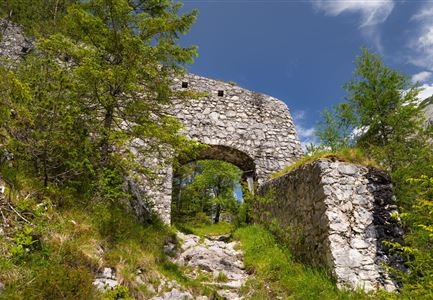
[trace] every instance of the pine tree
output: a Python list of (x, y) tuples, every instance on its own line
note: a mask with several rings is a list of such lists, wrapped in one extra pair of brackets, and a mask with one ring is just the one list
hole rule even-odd
[(65, 15), (59, 14), (56, 18), (57, 27), (48, 33), (39, 32), (35, 50), (13, 70), (3, 70), (1, 81), (12, 81), (15, 87), (6, 89), (2, 96), (2, 111), (12, 111), (13, 115), (6, 112), (2, 121), (9, 150), (14, 156), (33, 165), (36, 173), (43, 178), (44, 184), (60, 180), (71, 180), (66, 174), (76, 174), (79, 179), (85, 170), (92, 181), (99, 177), (97, 173), (106, 169), (117, 169), (124, 173), (133, 168), (130, 149), (131, 142), (136, 144), (143, 157), (152, 152), (175, 154), (196, 145), (179, 134), (182, 125), (166, 112), (173, 98), (194, 97), (192, 93), (174, 93), (170, 86), (174, 76), (182, 72), (184, 64), (192, 62), (196, 54), (196, 47), (182, 47), (177, 44), (180, 35), (185, 34), (196, 19), (197, 11), (180, 15), (181, 4), (168, 0), (135, 1), (123, 0), (89, 0), (68, 3), (62, 11)]
[(423, 116), (417, 104), (417, 97), (420, 91), (418, 85), (410, 82), (409, 78), (385, 66), (380, 57), (371, 53), (366, 49), (362, 49), (362, 55), (356, 58), (356, 66), (353, 79), (348, 82), (344, 87), (347, 93), (345, 102), (335, 107), (332, 112), (327, 114), (317, 133), (324, 145), (334, 150), (342, 146), (355, 146), (364, 150), (367, 154), (381, 163), (385, 169), (396, 175), (404, 169), (412, 168), (420, 158), (430, 159), (429, 153), (428, 138), (432, 133), (422, 128)]

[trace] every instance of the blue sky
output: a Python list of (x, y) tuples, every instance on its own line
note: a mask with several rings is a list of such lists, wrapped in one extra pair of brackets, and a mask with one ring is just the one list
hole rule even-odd
[(384, 57), (385, 64), (404, 73), (421, 82), (425, 88), (421, 96), (425, 98), (433, 93), (433, 1), (420, 1), (366, 0), (362, 1), (290, 0), (247, 1), (239, 0), (184, 0), (184, 7), (186, 11), (197, 8), (200, 14), (197, 22), (189, 33), (181, 40), (184, 45), (193, 44), (199, 46), (199, 56), (189, 70), (194, 73), (216, 79), (235, 82), (240, 86), (276, 97), (284, 101), (292, 112), (302, 141), (307, 142), (313, 139), (313, 128), (317, 122), (323, 109), (342, 101), (344, 94), (342, 87), (351, 77), (354, 67), (353, 62), (361, 47), (367, 47)]

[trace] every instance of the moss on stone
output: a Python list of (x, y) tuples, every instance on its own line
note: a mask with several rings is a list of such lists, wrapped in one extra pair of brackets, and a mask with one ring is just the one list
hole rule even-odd
[(380, 165), (375, 161), (367, 157), (360, 149), (356, 148), (347, 148), (341, 150), (337, 152), (327, 151), (323, 151), (316, 153), (312, 155), (306, 155), (297, 161), (290, 165), (277, 172), (273, 173), (270, 177), (272, 179), (279, 177), (302, 166), (313, 162), (318, 159), (323, 158), (356, 164), (381, 169)]

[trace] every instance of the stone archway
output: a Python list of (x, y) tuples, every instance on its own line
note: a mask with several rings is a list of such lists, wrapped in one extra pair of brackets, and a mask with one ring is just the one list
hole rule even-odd
[[(169, 113), (178, 118), (185, 126), (184, 135), (210, 146), (201, 153), (198, 159), (215, 159), (229, 162), (237, 166), (260, 184), (264, 182), (271, 174), (291, 164), (300, 157), (303, 153), (290, 113), (285, 103), (272, 97), (247, 90), (234, 84), (210, 79), (188, 73), (184, 78), (173, 80), (173, 90), (189, 90), (206, 93), (207, 96), (199, 100), (187, 101), (174, 101), (174, 105), (169, 109)], [(168, 167), (161, 174), (156, 190), (148, 191), (153, 202), (156, 211), (166, 223), (170, 223), (171, 209), (171, 200), (173, 169)]]
[[(174, 79), (173, 90), (191, 90), (208, 94), (203, 99), (186, 102), (177, 101), (171, 109), (170, 113), (182, 121), (186, 128), (184, 134), (203, 143), (211, 146), (215, 149), (230, 149), (244, 153), (253, 160), (256, 167), (256, 174), (259, 184), (267, 179), (269, 175), (289, 165), (299, 158), (303, 153), (289, 110), (284, 102), (269, 96), (244, 89), (234, 84), (210, 79), (188, 73), (183, 79)], [(238, 161), (238, 165), (242, 166), (242, 161)]]
[[(239, 184), (247, 183), (248, 190), (254, 193), (254, 183), (256, 180), (256, 170), (254, 160), (245, 153), (230, 147), (218, 145), (205, 145), (206, 147), (192, 159), (186, 160), (178, 160), (181, 166), (191, 163), (206, 160), (210, 160), (223, 161), (229, 163), (237, 168), (241, 173)], [(179, 186), (175, 190), (175, 185), (179, 185), (179, 179), (180, 179), (182, 173), (180, 173), (174, 168), (172, 178), (172, 197), (170, 201), (170, 208), (173, 208), (173, 204), (179, 210), (179, 200), (180, 202)], [(173, 215), (170, 213), (170, 219), (172, 220)], [(172, 213), (176, 215), (174, 211)]]

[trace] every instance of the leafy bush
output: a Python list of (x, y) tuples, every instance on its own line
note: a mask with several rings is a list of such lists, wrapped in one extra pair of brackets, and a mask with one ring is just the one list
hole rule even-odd
[(418, 178), (412, 178), (408, 180), (417, 192), (417, 196), (411, 208), (400, 214), (406, 226), (405, 245), (401, 245), (397, 243), (390, 243), (389, 245), (396, 249), (400, 250), (407, 258), (407, 265), (409, 268), (409, 272), (405, 272), (397, 271), (403, 284), (402, 294), (411, 299), (433, 299), (433, 293), (433, 217), (433, 177), (423, 175)]
[(37, 244), (39, 241), (32, 236), (33, 230), (31, 227), (26, 225), (23, 229), (23, 230), (15, 234), (15, 235), (12, 239), (14, 243), (14, 244), (10, 249), (10, 253), (14, 259), (21, 259), (25, 257), (25, 255), (35, 249)]
[(117, 285), (112, 289), (107, 291), (104, 295), (101, 300), (132, 300), (135, 298), (130, 297), (129, 294), (129, 290), (127, 287), (119, 285)]

